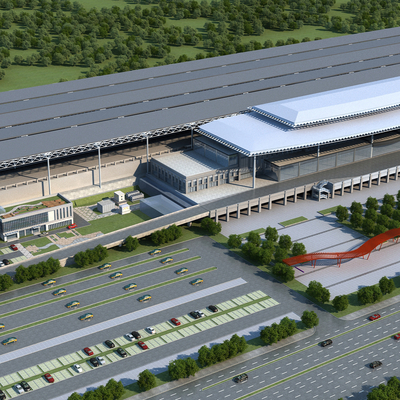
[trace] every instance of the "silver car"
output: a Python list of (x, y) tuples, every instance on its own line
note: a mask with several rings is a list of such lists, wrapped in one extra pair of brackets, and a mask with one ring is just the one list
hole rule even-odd
[(74, 364), (73, 367), (74, 368), (76, 372), (80, 373), (84, 372), (83, 371), (82, 367), (78, 364)]
[(18, 394), (20, 394), (24, 393), (24, 391), (21, 385), (19, 384), (15, 384), (13, 387)]
[(100, 365), (105, 365), (106, 363), (103, 357), (99, 356), (96, 357)]
[(126, 333), (128, 334), (125, 334), (125, 338), (130, 341), (132, 341), (130, 342), (134, 341), (134, 339), (133, 335), (129, 334), (131, 333)]

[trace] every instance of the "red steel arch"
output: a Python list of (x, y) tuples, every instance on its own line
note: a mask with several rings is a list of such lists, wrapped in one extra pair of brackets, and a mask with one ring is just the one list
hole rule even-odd
[(400, 228), (398, 228), (389, 230), (370, 239), (354, 250), (345, 252), (325, 253), (310, 253), (293, 257), (288, 258), (283, 260), (283, 262), (290, 266), (306, 262), (311, 261), (311, 265), (315, 266), (317, 260), (324, 259), (337, 259), (337, 264), (340, 268), (341, 260), (346, 259), (350, 259), (357, 258), (362, 256), (363, 257), (368, 254), (367, 260), (370, 254), (374, 249), (380, 245), (380, 249), (383, 243), (391, 239), (396, 239), (396, 244), (398, 240), (400, 235)]

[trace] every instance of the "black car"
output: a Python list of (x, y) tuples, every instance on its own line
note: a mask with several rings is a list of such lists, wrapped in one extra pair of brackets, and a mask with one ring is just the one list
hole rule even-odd
[(124, 358), (127, 357), (127, 354), (123, 348), (119, 348), (118, 347), (117, 352), (120, 356)]
[(21, 385), (25, 392), (33, 391), (32, 390), (32, 389), (29, 384), (25, 381), (21, 381), (20, 385)]
[(328, 340), (323, 341), (320, 343), (321, 347), (325, 347), (331, 345), (333, 343), (331, 339), (326, 339)]
[(141, 337), (141, 335), (136, 331), (132, 331), (131, 333), (134, 338), (136, 339), (140, 339)]
[(5, 265), (7, 265), (11, 264), (11, 261), (7, 259), (4, 259), (2, 260)]
[(189, 315), (193, 317), (195, 319), (199, 319), (200, 317), (200, 315), (195, 311), (191, 311)]
[(208, 307), (210, 311), (214, 312), (214, 313), (219, 311), (217, 307), (215, 305), (211, 305)]
[(0, 391), (0, 400), (6, 400), (6, 396), (4, 392), (1, 390)]
[(374, 369), (382, 366), (382, 362), (379, 361), (375, 361), (369, 364), (370, 368)]
[(237, 383), (243, 383), (247, 381), (248, 379), (248, 375), (244, 373), (234, 378), (234, 382)]
[(90, 362), (94, 367), (98, 367), (99, 365), (99, 363), (97, 359), (96, 358), (92, 358), (91, 357)]
[(107, 347), (110, 348), (114, 348), (115, 346), (115, 345), (111, 340), (107, 340), (104, 342)]

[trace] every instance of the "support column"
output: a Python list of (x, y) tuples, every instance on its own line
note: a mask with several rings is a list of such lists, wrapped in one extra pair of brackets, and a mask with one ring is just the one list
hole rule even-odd
[(353, 193), (354, 183), (353, 177), (351, 180), (350, 193)]
[(254, 156), (253, 163), (253, 189), (255, 189), (255, 185), (256, 173), (256, 156)]
[(344, 181), (342, 181), (341, 184), (341, 196), (345, 195), (344, 194)]
[(241, 218), (240, 217), (240, 205), (238, 202), (237, 207), (237, 219)]
[(191, 127), (191, 148), (193, 151), (193, 127)]
[(321, 199), (321, 191), (318, 191), (318, 203)]
[(101, 159), (100, 148), (100, 144), (97, 144), (98, 153), (99, 167), (99, 185), (100, 189), (102, 187), (101, 178)]
[(226, 207), (226, 222), (229, 222), (229, 207)]
[(395, 181), (399, 180), (398, 179), (398, 176), (399, 168), (397, 165), (395, 175)]
[(296, 203), (297, 203), (297, 188), (298, 187), (294, 188), (294, 193), (293, 202)]
[(372, 176), (370, 173), (369, 176), (368, 188), (371, 188), (372, 184)]
[(307, 189), (305, 184), (304, 186), (303, 199), (306, 200), (307, 198)]
[(251, 211), (250, 200), (248, 202), (248, 210), (247, 214), (250, 216), (251, 215)]
[(147, 163), (146, 161), (147, 175), (149, 172), (149, 150), (148, 135), (146, 135), (146, 159)]
[(48, 184), (49, 196), (51, 193), (51, 189), (50, 172), (50, 165), (49, 161), (50, 159), (50, 155), (49, 152), (46, 156), (47, 160), (48, 178)]
[(335, 198), (335, 194), (334, 183), (332, 187), (331, 198), (334, 199)]
[(387, 172), (386, 182), (387, 184), (390, 180), (390, 172), (388, 167)]
[(269, 195), (268, 204), (268, 210), (271, 210), (272, 208), (271, 195)]
[(216, 208), (215, 213), (215, 222), (218, 223), (218, 211)]
[(363, 187), (363, 178), (364, 177), (360, 176), (360, 183), (359, 190), (362, 191)]
[(381, 173), (379, 170), (378, 177), (378, 183), (377, 181), (378, 187), (380, 185), (381, 181)]
[(287, 204), (287, 193), (285, 189), (284, 194), (283, 201), (283, 205), (286, 206)]
[(259, 197), (258, 202), (258, 212), (261, 213), (261, 207), (262, 209), (261, 204), (261, 197)]

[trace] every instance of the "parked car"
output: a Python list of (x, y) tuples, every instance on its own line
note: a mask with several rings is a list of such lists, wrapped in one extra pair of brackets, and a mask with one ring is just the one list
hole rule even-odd
[(86, 347), (82, 350), (89, 356), (92, 356), (94, 354), (92, 350), (88, 347)]
[(0, 260), (0, 267), (4, 267), (5, 265), (2, 260), (1, 262)]
[(19, 394), (25, 393), (24, 392), (24, 391), (21, 385), (19, 384), (15, 384), (13, 387), (15, 391)]
[(125, 338), (130, 341), (134, 341), (134, 339), (133, 335), (129, 334), (131, 333), (126, 333), (128, 334), (125, 334)]
[(171, 321), (175, 326), (177, 326), (181, 325), (181, 322), (176, 318), (172, 318)]
[(144, 350), (147, 350), (148, 348), (148, 347), (143, 341), (139, 341), (137, 344)]
[(334, 342), (330, 339), (326, 339), (328, 340), (323, 341), (320, 343), (321, 347), (325, 347), (330, 345)]
[(103, 357), (99, 356), (97, 357), (96, 357), (99, 364), (101, 365), (105, 365), (106, 363)]
[(46, 373), (44, 376), (44, 377), (48, 383), (54, 383), (54, 379), (51, 375), (50, 373)]
[(153, 250), (149, 253), (149, 254), (153, 256), (162, 252), (161, 251), (160, 249), (155, 249)]
[(219, 311), (217, 307), (215, 305), (211, 305), (208, 307), (210, 311), (214, 312), (214, 313)]
[(105, 340), (105, 342), (104, 342), (107, 347), (110, 348), (114, 348), (115, 346), (115, 344), (110, 340)]
[(136, 339), (140, 339), (141, 337), (141, 335), (136, 331), (132, 331), (131, 333), (134, 338)]
[(71, 229), (75, 229), (77, 226), (77, 224), (75, 223), (70, 225), (66, 228)]
[(120, 356), (124, 358), (128, 356), (127, 355), (126, 351), (122, 348), (119, 348), (118, 347), (117, 352)]
[(382, 366), (382, 362), (378, 361), (373, 361), (375, 362), (371, 362), (369, 366), (370, 366), (370, 368), (374, 369)]
[(90, 362), (93, 366), (93, 367), (97, 367), (99, 366), (99, 362), (98, 362), (97, 358), (92, 358), (91, 357)]
[(152, 327), (148, 327), (147, 326), (146, 331), (151, 334), (155, 334), (156, 332), (156, 330)]
[(10, 265), (11, 263), (11, 261), (7, 259), (3, 259), (2, 261), (4, 265)]
[(13, 251), (17, 251), (18, 249), (18, 248), (15, 244), (11, 244), (10, 247)]
[(237, 383), (243, 383), (247, 381), (248, 379), (248, 375), (244, 373), (234, 378), (234, 382)]
[(200, 315), (195, 311), (193, 311), (188, 314), (195, 319), (199, 319), (200, 317)]
[(382, 317), (381, 316), (380, 314), (375, 314), (371, 316), (370, 315), (369, 320), (373, 321), (378, 319)]
[(21, 381), (20, 385), (21, 385), (24, 391), (27, 392), (32, 391), (32, 389), (30, 385), (25, 381)]
[(74, 364), (73, 367), (74, 368), (76, 372), (80, 373), (84, 372), (83, 371), (82, 367), (78, 364)]
[(198, 314), (200, 318), (205, 317), (205, 315), (202, 311), (198, 310), (194, 311), (197, 313), (198, 313)]

